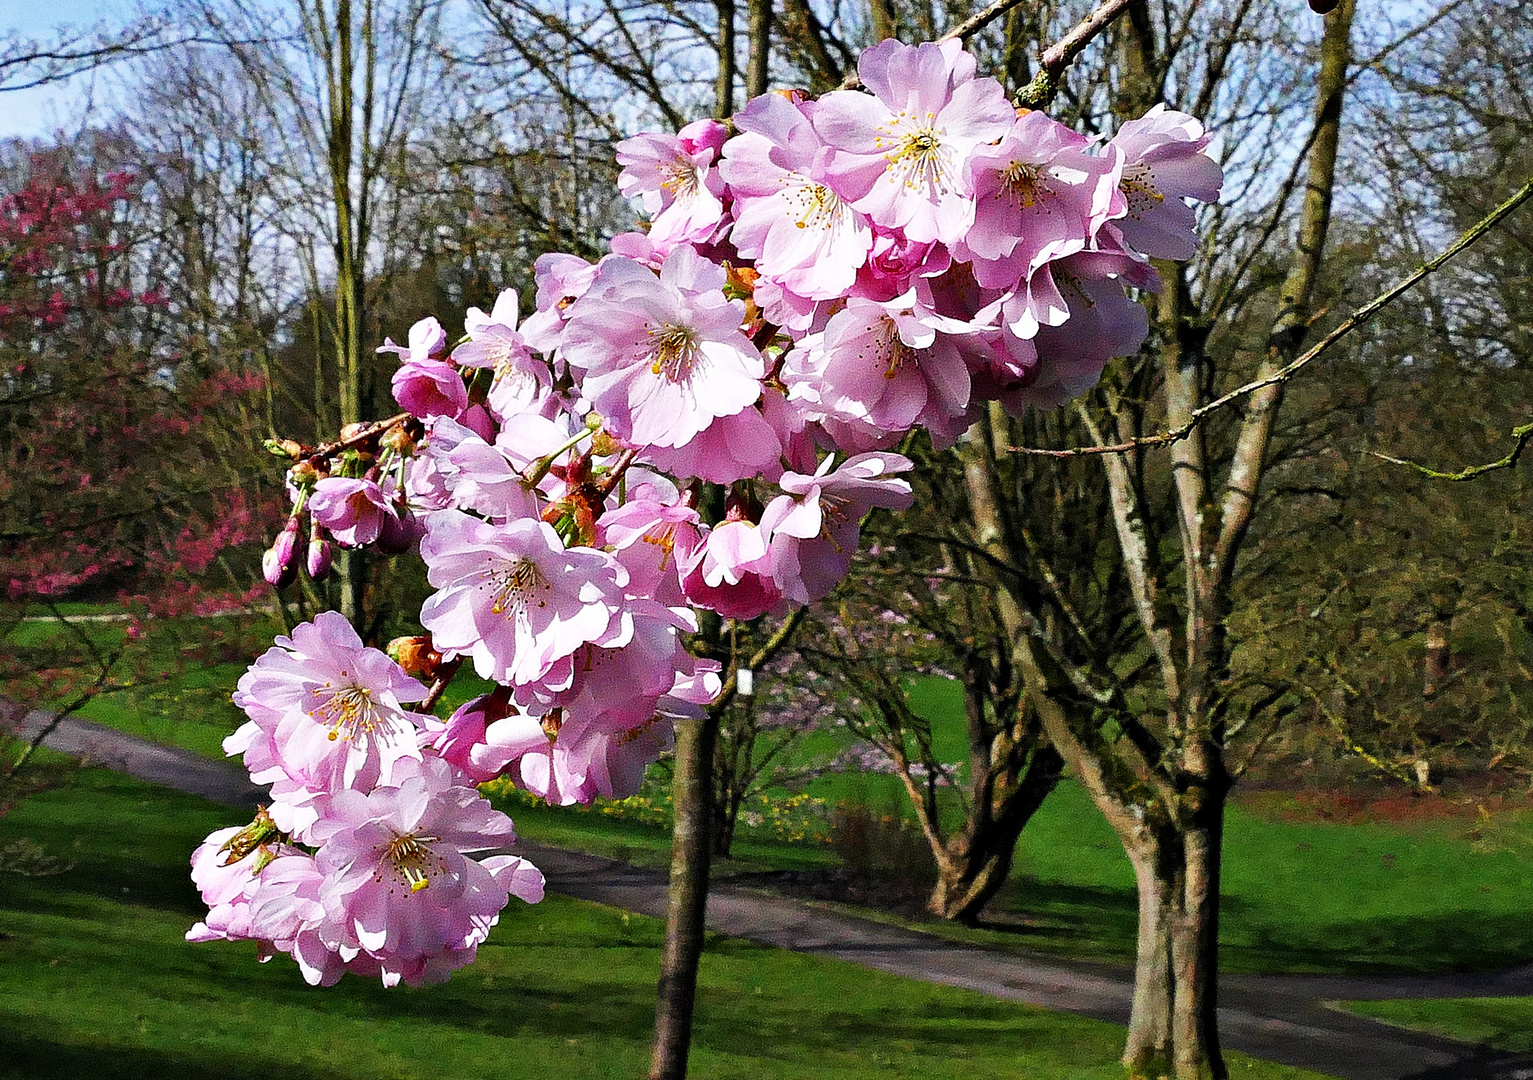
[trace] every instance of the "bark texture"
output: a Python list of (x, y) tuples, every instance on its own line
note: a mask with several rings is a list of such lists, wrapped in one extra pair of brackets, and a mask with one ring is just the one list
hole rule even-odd
[(667, 923), (657, 990), (656, 1023), (649, 1080), (681, 1080), (686, 1076), (698, 970), (703, 944), (710, 863), (711, 767), (718, 721), (712, 713), (704, 718), (677, 720), (673, 792), (674, 814), (672, 860), (667, 902)]

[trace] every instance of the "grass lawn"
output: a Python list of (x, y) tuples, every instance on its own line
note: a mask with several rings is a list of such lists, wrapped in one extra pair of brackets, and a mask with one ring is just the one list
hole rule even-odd
[[(1265, 807), (1260, 815), (1235, 804), (1227, 817), (1221, 937), (1225, 970), (1252, 972), (1422, 972), (1496, 968), (1533, 956), (1533, 921), (1525, 915), (1533, 888), (1533, 863), (1524, 852), (1474, 852), (1466, 836), (1469, 824), (1457, 820), (1404, 824), (1356, 824), (1279, 820)], [(1022, 836), (1012, 880), (990, 908), (991, 925), (977, 930), (945, 925), (937, 929), (963, 939), (1079, 957), (1125, 960), (1132, 955), (1137, 916), (1132, 875), (1119, 843), (1078, 785), (1066, 782), (1049, 799)], [(221, 740), (243, 719), (226, 696), (248, 662), (185, 661), (179, 653), (158, 658), (169, 678), (95, 699), (82, 715), (126, 731), (219, 757)], [(660, 866), (668, 863), (670, 830), (604, 814), (512, 805), (508, 808), (528, 838)], [(719, 874), (834, 866), (839, 857), (823, 845), (785, 843), (743, 826), (734, 859), (717, 865)], [(821, 776), (809, 793), (898, 813), (905, 803), (893, 777), (854, 773)], [(957, 685), (937, 678), (913, 684), (913, 703), (935, 719), (939, 752), (953, 758), (962, 752)], [(847, 732), (813, 732), (795, 752), (825, 759)], [(461, 676), (448, 691), (447, 707), (476, 693), (475, 681)], [(1506, 814), (1510, 824), (1533, 826), (1533, 814)], [(121, 633), (109, 624), (92, 624), (92, 632)]]
[(1498, 1050), (1516, 1053), (1533, 1052), (1533, 997), (1510, 997), (1504, 998), (1433, 999), (1378, 1001), (1356, 1001), (1340, 1003), (1349, 1011), (1413, 1030), (1443, 1035), (1461, 1040), (1486, 1044)]
[[(308, 989), (285, 957), (259, 966), (245, 944), (187, 945), (181, 937), (200, 909), (186, 873), (186, 855), (207, 831), (230, 822), (230, 813), (209, 803), (96, 770), (80, 770), (0, 819), (0, 848), (24, 839), (74, 863), (66, 873), (40, 878), (0, 872), (0, 1076), (22, 1080), (104, 1075), (129, 1080), (343, 1080), (351, 1078), (558, 1076), (567, 1080), (638, 1077), (646, 1064), (660, 929), (655, 921), (553, 896), (538, 907), (511, 907), (475, 964), (438, 988), (391, 990), (350, 976), (333, 990)], [(705, 960), (693, 1072), (711, 1080), (994, 1076), (1049, 1080), (1118, 1080), (1121, 1028), (735, 941), (712, 939)], [(1302, 1080), (1316, 1075), (1231, 1055), (1234, 1073), (1255, 1080)]]

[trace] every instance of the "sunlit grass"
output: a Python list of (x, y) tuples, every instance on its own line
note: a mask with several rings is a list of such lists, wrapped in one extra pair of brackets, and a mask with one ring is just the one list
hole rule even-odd
[[(260, 966), (246, 944), (187, 945), (181, 937), (200, 909), (186, 874), (186, 855), (205, 833), (232, 820), (232, 814), (200, 800), (87, 769), (70, 785), (35, 796), (0, 821), (0, 844), (24, 837), (74, 865), (53, 877), (0, 876), (0, 1076), (29, 1080), (91, 1076), (225, 1080), (332, 1080), (450, 1076), (461, 1080), (539, 1074), (577, 1080), (642, 1076), (647, 1059), (660, 931), (656, 921), (562, 898), (509, 909), (476, 963), (441, 987), (391, 990), (351, 976), (329, 991), (307, 988), (285, 957)], [(693, 1073), (718, 1080), (1024, 1077), (1030, 1080), (1118, 1080), (1122, 1028), (733, 940), (712, 937), (703, 965)], [(1314, 1074), (1233, 1057), (1237, 1074), (1262, 1080), (1301, 1080)]]

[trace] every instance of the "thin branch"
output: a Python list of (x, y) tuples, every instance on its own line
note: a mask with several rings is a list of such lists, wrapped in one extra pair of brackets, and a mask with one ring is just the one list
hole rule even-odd
[(1354, 312), (1310, 349), (1290, 363), (1265, 377), (1251, 381), (1194, 410), (1186, 422), (1166, 431), (1110, 445), (1093, 445), (1056, 449), (1011, 446), (1010, 452), (1049, 457), (1064, 458), (1127, 453), (1138, 449), (1173, 444), (1186, 438), (1209, 416), (1243, 397), (1270, 386), (1285, 383), (1382, 309), (1479, 240), (1533, 195), (1533, 177), (1488, 215), (1469, 229), (1440, 254)]
[[(1041, 107), (1052, 101), (1066, 67), (1126, 9), (1130, 0), (1105, 0), (1067, 34), (1044, 51), (1041, 58), (1039, 76), (1017, 96), (1017, 104), (1032, 107)], [(990, 5), (943, 34), (937, 41), (960, 40), (965, 41), (994, 20), (1020, 4), (1024, 0), (995, 0)], [(858, 72), (852, 71), (841, 82), (840, 89), (856, 89), (862, 86)]]
[(1533, 439), (1533, 422), (1513, 429), (1511, 433), (1515, 440), (1513, 448), (1502, 458), (1494, 462), (1470, 466), (1456, 472), (1441, 472), (1412, 461), (1370, 451), (1371, 456), (1396, 465), (1405, 466), (1416, 470), (1429, 478), (1454, 482), (1470, 481), (1485, 473), (1514, 467), (1530, 439)]
[[(756, 669), (769, 662), (783, 646), (788, 643), (804, 619), (808, 607), (802, 606), (791, 612), (766, 642), (753, 654), (749, 657), (744, 667), (748, 669)], [(738, 692), (737, 668), (729, 672), (717, 698), (707, 707), (710, 715), (717, 717), (726, 709)]]
[(1105, 0), (1066, 35), (1046, 50), (1041, 57), (1039, 73), (1032, 82), (1017, 95), (1017, 105), (1033, 108), (1043, 108), (1053, 101), (1067, 66), (1128, 7), (1130, 0)]

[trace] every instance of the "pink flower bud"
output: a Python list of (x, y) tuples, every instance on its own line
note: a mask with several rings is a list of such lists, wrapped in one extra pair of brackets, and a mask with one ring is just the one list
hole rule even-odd
[(265, 552), (262, 559), (263, 575), (267, 582), (278, 589), (291, 584), (296, 578), (297, 568), (296, 557), (300, 519), (295, 516), (290, 518), (270, 549)]
[(310, 579), (316, 582), (325, 580), (330, 574), (333, 560), (332, 545), (318, 534), (312, 535), (307, 548), (306, 569)]

